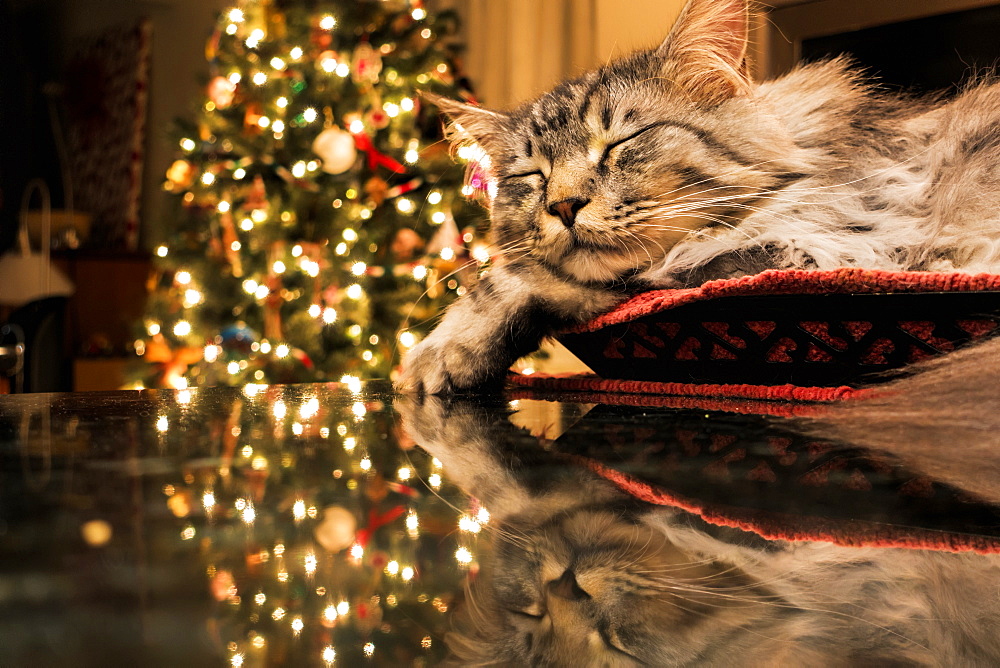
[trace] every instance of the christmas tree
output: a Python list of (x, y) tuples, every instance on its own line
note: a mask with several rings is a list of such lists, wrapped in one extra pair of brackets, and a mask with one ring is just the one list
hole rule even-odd
[(137, 351), (148, 364), (142, 381), (146, 386), (236, 385), (388, 376), (402, 353), (430, 329), (435, 316), (455, 297), (464, 293), (489, 255), (477, 237), (486, 213), (467, 198), (472, 188), (463, 185), (463, 167), (449, 157), (437, 111), (420, 97), (421, 90), (469, 100), (447, 43), (457, 28), (454, 14), (429, 15), (418, 0), (245, 0), (222, 14), (205, 50), (210, 65), (204, 94), (193, 120), (177, 122), (178, 158), (168, 170), (165, 188), (175, 195), (175, 207), (164, 226), (168, 241), (156, 248), (156, 267)]

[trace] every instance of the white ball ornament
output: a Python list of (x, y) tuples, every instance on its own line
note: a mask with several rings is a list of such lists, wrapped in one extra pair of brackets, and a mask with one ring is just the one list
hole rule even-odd
[(314, 538), (327, 552), (336, 553), (348, 548), (355, 543), (357, 524), (354, 514), (345, 508), (338, 506), (329, 506), (324, 509), (322, 519), (314, 530)]
[(328, 128), (319, 133), (313, 141), (312, 148), (313, 152), (321, 158), (323, 163), (322, 170), (330, 174), (340, 174), (349, 170), (355, 164), (357, 153), (354, 138), (351, 134), (340, 128)]

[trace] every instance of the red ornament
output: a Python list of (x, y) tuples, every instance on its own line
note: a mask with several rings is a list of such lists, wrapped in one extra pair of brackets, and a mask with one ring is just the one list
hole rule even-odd
[(237, 86), (224, 76), (215, 76), (209, 83), (207, 89), (207, 94), (209, 98), (215, 105), (219, 109), (226, 109), (231, 105), (234, 99)]

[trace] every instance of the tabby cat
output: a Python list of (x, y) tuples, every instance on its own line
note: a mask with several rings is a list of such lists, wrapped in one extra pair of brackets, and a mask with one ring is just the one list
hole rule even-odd
[[(825, 666), (1000, 666), (1000, 556), (880, 548), (852, 548), (817, 542), (766, 541), (745, 531), (710, 526), (681, 510), (639, 502), (588, 470), (557, 460), (538, 444), (522, 444), (506, 415), (485, 411), (481, 403), (425, 397), (422, 402), (404, 396), (397, 405), (411, 438), (440, 460), (449, 477), (491, 510), (489, 537), (493, 554), (475, 579), (446, 639), (455, 665), (606, 667), (625, 666)], [(955, 471), (953, 438), (937, 442), (937, 461), (948, 466), (954, 483), (984, 460), (968, 456), (965, 471)], [(907, 443), (896, 440), (888, 450), (907, 460)]]
[(449, 309), (440, 325), (406, 357), (398, 387), (435, 394), (465, 389), (498, 379), (516, 358), (535, 349), (546, 334), (609, 309), (636, 291), (657, 287), (678, 287), (775, 268), (826, 269), (848, 266), (882, 269), (1000, 271), (1000, 85), (987, 82), (968, 88), (953, 100), (917, 99), (877, 91), (840, 59), (804, 66), (777, 80), (756, 84), (747, 73), (748, 6), (745, 0), (690, 0), (668, 37), (658, 48), (636, 54), (565, 83), (514, 111), (498, 112), (440, 98), (435, 101), (452, 120), (449, 133), (456, 144), (474, 144), (483, 154), (476, 168), (485, 175), (497, 260), (478, 285)]

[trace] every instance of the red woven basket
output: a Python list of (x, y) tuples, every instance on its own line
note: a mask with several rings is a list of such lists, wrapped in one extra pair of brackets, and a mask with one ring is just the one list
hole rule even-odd
[(870, 382), (872, 375), (951, 351), (962, 344), (1000, 332), (1000, 275), (921, 272), (893, 272), (844, 269), (825, 272), (799, 271), (769, 271), (755, 276), (709, 282), (697, 288), (640, 293), (614, 310), (558, 338), (602, 378), (666, 383), (784, 385), (829, 387)]

